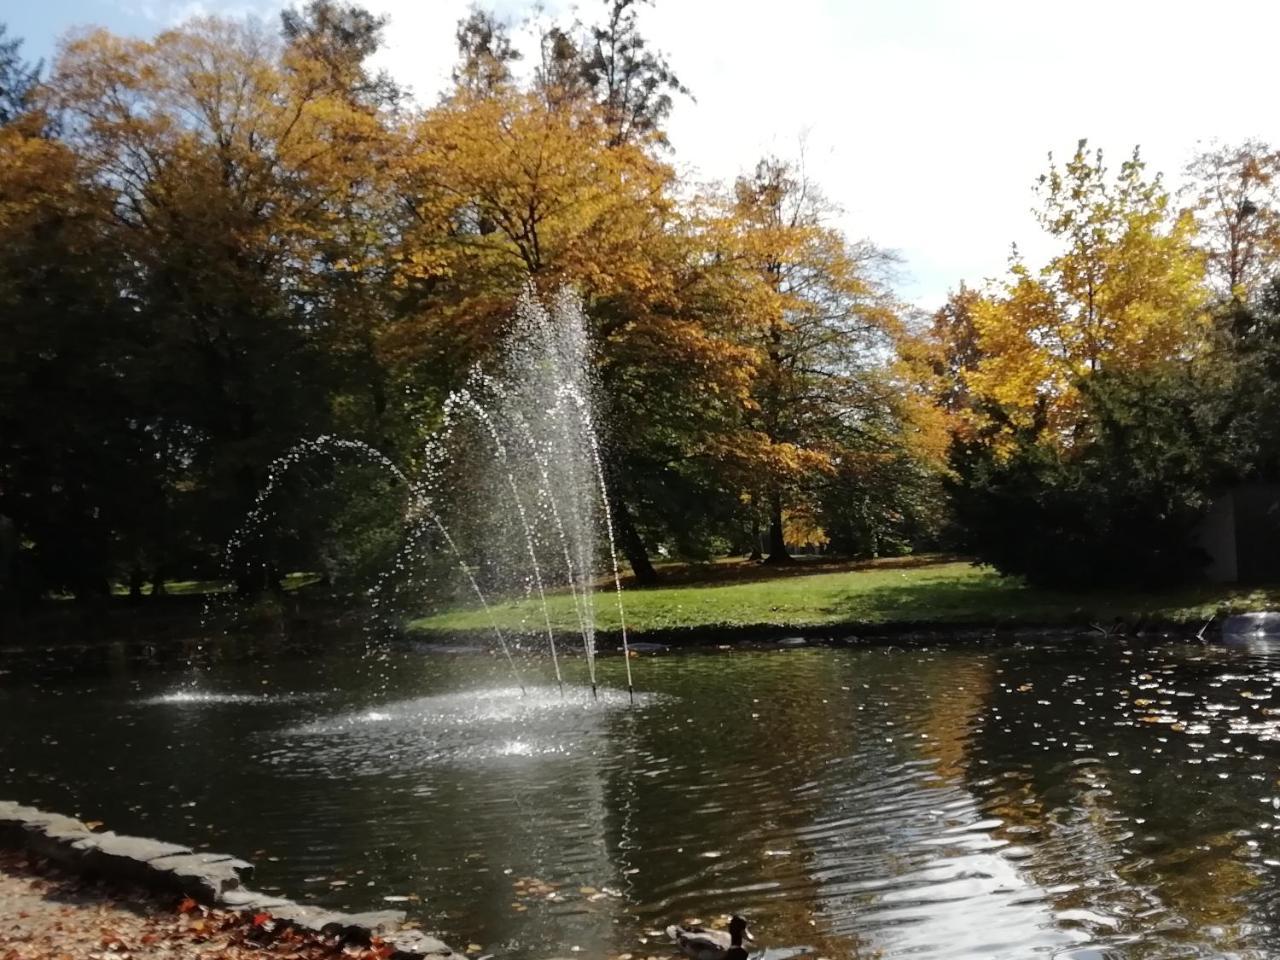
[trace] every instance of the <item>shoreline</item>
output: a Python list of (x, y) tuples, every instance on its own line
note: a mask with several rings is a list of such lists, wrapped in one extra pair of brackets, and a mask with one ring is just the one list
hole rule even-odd
[[(37, 883), (13, 884), (14, 873), (52, 877), (54, 885), (88, 892), (87, 905), (113, 903), (124, 912), (158, 921), (170, 933), (225, 933), (231, 946), (250, 941), (245, 950), (260, 951), (265, 944), (279, 942), (291, 950), (308, 946), (326, 955), (353, 957), (352, 948), (367, 948), (364, 953), (377, 960), (455, 960), (459, 955), (440, 940), (406, 924), (403, 911), (380, 910), (354, 914), (314, 907), (249, 889), (242, 884), (253, 875), (253, 865), (232, 855), (193, 851), (188, 847), (100, 830), (78, 820), (9, 801), (0, 801), (0, 877), (9, 877), (7, 897), (27, 900), (31, 909), (14, 911), (14, 920), (0, 912), (8, 926), (0, 927), (0, 945), (22, 942), (25, 936), (38, 934), (41, 892)], [(193, 924), (184, 925), (180, 917), (193, 917)], [(140, 952), (137, 945), (126, 944), (134, 955)]]
[[(679, 628), (652, 628), (627, 631), (628, 646), (658, 645), (671, 648), (763, 646), (792, 646), (797, 639), (816, 646), (877, 646), (902, 642), (921, 643), (1004, 641), (1012, 642), (1064, 636), (1079, 640), (1124, 639), (1183, 636), (1187, 639), (1222, 639), (1222, 617), (1209, 624), (1135, 617), (1120, 624), (1096, 624), (1088, 621), (1026, 622), (990, 621), (986, 622), (933, 620), (886, 622), (850, 622), (819, 624), (702, 624)], [(401, 641), (431, 649), (426, 652), (449, 653), (452, 646), (462, 653), (470, 644), (492, 645), (493, 630), (478, 628), (439, 629), (409, 625), (402, 631)], [(614, 630), (597, 630), (595, 636), (599, 651), (622, 652), (622, 632)], [(1125, 624), (1132, 623), (1136, 629), (1130, 631)]]
[[(1154, 592), (1128, 588), (1072, 592), (1033, 587), (961, 558), (933, 554), (871, 561), (803, 562), (784, 568), (767, 568), (739, 561), (725, 561), (704, 567), (676, 566), (664, 571), (665, 583), (650, 588), (627, 584), (622, 596), (628, 636), (636, 641), (681, 646), (779, 641), (800, 636), (832, 642), (896, 641), (908, 637), (964, 639), (1050, 633), (1096, 635), (1150, 633), (1200, 635), (1217, 633), (1227, 615), (1280, 609), (1280, 585), (1195, 584)], [(545, 614), (536, 598), (495, 595), (487, 607), (449, 606), (433, 612), (403, 611), (382, 619), (353, 599), (298, 590), (273, 601), (206, 608), (203, 598), (191, 595), (138, 604), (120, 601), (98, 611), (53, 605), (5, 625), (6, 647), (66, 647), (106, 641), (141, 642), (158, 646), (201, 645), (222, 635), (263, 642), (328, 643), (348, 633), (436, 643), (448, 638), (468, 644), (493, 635), (494, 624), (511, 637), (542, 635), (546, 618), (559, 636), (580, 636), (581, 623), (569, 593), (548, 591)], [(600, 587), (594, 605), (596, 632), (602, 650), (620, 646), (620, 618), (610, 589)]]

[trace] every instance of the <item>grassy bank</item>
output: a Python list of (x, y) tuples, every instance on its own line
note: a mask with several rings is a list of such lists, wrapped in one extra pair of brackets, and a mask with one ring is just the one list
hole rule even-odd
[[(1074, 594), (1036, 589), (963, 561), (923, 557), (841, 565), (800, 565), (780, 571), (738, 563), (670, 571), (668, 585), (624, 591), (628, 630), (635, 634), (691, 627), (724, 626), (926, 623), (945, 625), (1008, 623), (1083, 623), (1142, 618), (1179, 622), (1201, 622), (1214, 614), (1280, 607), (1280, 587), (1256, 589), (1203, 585), (1165, 593), (1105, 591)], [(487, 629), (490, 623), (481, 609), (462, 608), (412, 621), (411, 630), (434, 633)], [(503, 629), (535, 631), (542, 627), (541, 607), (534, 600), (495, 604), (492, 609)], [(564, 592), (548, 596), (553, 626), (564, 631), (578, 629), (572, 597)], [(618, 628), (618, 611), (610, 593), (596, 592), (596, 620), (602, 631)]]

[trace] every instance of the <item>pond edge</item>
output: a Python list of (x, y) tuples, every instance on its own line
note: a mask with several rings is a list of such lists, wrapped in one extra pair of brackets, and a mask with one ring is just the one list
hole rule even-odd
[[(865, 646), (1002, 641), (1025, 642), (1067, 636), (1080, 640), (1153, 638), (1220, 639), (1223, 633), (1221, 617), (1205, 623), (1135, 615), (1098, 624), (1087, 619), (1043, 621), (992, 620), (988, 621), (959, 620), (839, 621), (816, 623), (703, 623), (684, 626), (629, 629), (627, 633), (632, 647), (656, 644), (672, 647), (740, 647), (758, 644), (785, 646), (802, 639), (816, 646)], [(402, 625), (398, 636), (412, 644), (479, 644), (492, 640), (492, 628), (437, 628), (410, 622)], [(598, 629), (594, 635), (600, 651), (621, 652), (622, 634), (617, 629)]]
[(253, 865), (231, 855), (206, 852), (151, 839), (93, 830), (81, 820), (0, 799), (0, 848), (24, 852), (49, 860), (72, 874), (119, 884), (135, 884), (153, 892), (185, 895), (204, 905), (243, 914), (268, 913), (272, 919), (310, 933), (341, 933), (344, 939), (366, 943), (375, 936), (392, 948), (391, 960), (441, 960), (460, 956), (443, 942), (421, 931), (401, 928), (406, 916), (402, 911), (384, 910), (353, 914), (324, 909), (246, 889), (241, 882), (252, 877)]

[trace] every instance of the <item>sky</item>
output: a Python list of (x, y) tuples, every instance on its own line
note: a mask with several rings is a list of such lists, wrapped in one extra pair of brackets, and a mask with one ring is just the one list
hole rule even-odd
[[(1280, 5), (1266, 0), (1219, 0), (1211, 5), (1185, 0), (963, 0), (659, 0), (641, 13), (641, 30), (667, 57), (695, 99), (679, 101), (668, 125), (677, 163), (699, 179), (727, 179), (750, 170), (766, 152), (797, 160), (841, 212), (839, 224), (852, 239), (868, 238), (900, 255), (899, 294), (926, 309), (939, 306), (950, 289), (1004, 275), (1013, 242), (1034, 265), (1052, 252), (1031, 216), (1034, 180), (1047, 168), (1049, 152), (1065, 158), (1084, 137), (1117, 164), (1136, 146), (1176, 189), (1180, 169), (1205, 144), (1256, 138), (1280, 144), (1280, 113), (1273, 108), (1272, 38), (1280, 34)], [(58, 36), (77, 25), (98, 24), (123, 33), (147, 35), (197, 13), (276, 17), (282, 0), (17, 0), (0, 11), (28, 57), (52, 57)], [(424, 103), (434, 99), (453, 65), (454, 29), (470, 0), (365, 0), (364, 6), (391, 17), (381, 64)], [(543, 0), (549, 17), (594, 19), (599, 0)], [(495, 0), (485, 5), (517, 24), (533, 7), (523, 0)]]

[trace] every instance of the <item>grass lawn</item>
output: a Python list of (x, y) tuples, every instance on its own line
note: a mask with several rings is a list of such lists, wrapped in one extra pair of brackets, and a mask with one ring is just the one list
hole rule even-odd
[[(903, 621), (940, 624), (1039, 623), (1087, 623), (1142, 616), (1166, 621), (1201, 622), (1212, 615), (1280, 606), (1280, 586), (1260, 589), (1205, 585), (1165, 593), (1099, 592), (1072, 594), (1035, 589), (981, 567), (947, 558), (916, 557), (839, 565), (800, 565), (780, 571), (738, 562), (669, 570), (669, 584), (647, 589), (625, 588), (624, 597), (628, 629), (632, 633), (696, 626), (883, 624)], [(414, 620), (410, 628), (434, 633), (488, 628), (489, 621), (481, 609), (466, 607)], [(535, 600), (493, 604), (492, 610), (503, 629), (535, 631), (542, 627), (541, 609)], [(547, 596), (553, 625), (562, 631), (578, 629), (571, 595), (559, 592)], [(595, 595), (597, 624), (602, 630), (617, 629), (619, 616), (612, 593), (600, 588)]]

